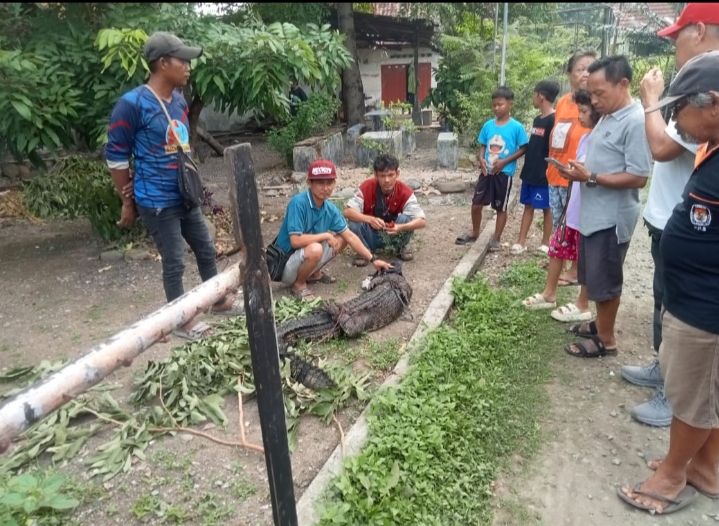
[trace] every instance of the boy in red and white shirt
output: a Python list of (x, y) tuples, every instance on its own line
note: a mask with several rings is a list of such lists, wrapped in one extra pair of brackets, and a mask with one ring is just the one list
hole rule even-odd
[[(374, 177), (363, 182), (352, 198), (350, 198), (344, 211), (344, 216), (348, 221), (350, 230), (361, 239), (364, 245), (370, 250), (376, 250), (385, 247), (387, 241), (403, 261), (409, 261), (413, 259), (412, 253), (406, 250), (413, 231), (426, 227), (425, 213), (420, 206), (412, 189), (404, 183), (398, 180), (400, 173), (398, 160), (393, 155), (381, 154), (374, 161)], [(367, 266), (367, 260), (358, 256), (355, 259), (355, 266), (362, 267)]]

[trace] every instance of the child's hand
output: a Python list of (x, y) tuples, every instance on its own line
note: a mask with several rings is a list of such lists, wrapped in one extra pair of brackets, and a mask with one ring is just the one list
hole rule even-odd
[(491, 173), (493, 174), (497, 174), (501, 173), (504, 167), (506, 166), (507, 162), (504, 160), (497, 160), (492, 167)]
[(488, 169), (486, 161), (484, 158), (480, 158), (480, 171), (481, 175), (487, 175), (488, 171)]

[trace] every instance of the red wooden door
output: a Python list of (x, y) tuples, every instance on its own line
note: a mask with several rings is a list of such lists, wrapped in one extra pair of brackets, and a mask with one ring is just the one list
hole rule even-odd
[(387, 109), (391, 102), (406, 102), (407, 74), (406, 65), (400, 64), (396, 65), (381, 65), (381, 93), (382, 101)]
[(420, 104), (429, 94), (429, 89), (431, 86), (431, 63), (419, 63), (419, 98)]

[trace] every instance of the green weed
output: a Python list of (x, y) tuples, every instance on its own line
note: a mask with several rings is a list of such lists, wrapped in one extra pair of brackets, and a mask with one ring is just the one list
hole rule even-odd
[[(544, 314), (516, 308), (516, 302), (524, 296), (517, 288), (491, 289), (483, 279), (456, 283), (454, 289), (457, 311), (451, 323), (444, 324), (427, 335), (421, 350), (413, 355), (413, 366), (399, 387), (380, 392), (371, 404), (368, 417), (370, 432), (366, 446), (360, 456), (347, 458), (343, 472), (334, 482), (322, 506), (321, 525), (398, 524), (445, 525), (450, 524), (490, 524), (492, 519), (491, 485), (512, 454), (529, 455), (537, 449), (541, 436), (537, 420), (547, 402), (543, 385), (550, 377), (550, 359), (564, 337)], [(537, 288), (545, 278), (537, 265), (520, 264), (507, 271), (504, 282)]]
[(80, 504), (79, 500), (70, 495), (67, 488), (67, 480), (64, 476), (55, 474), (49, 475), (41, 471), (34, 473), (27, 473), (15, 476), (4, 474), (0, 477), (0, 525), (48, 525), (63, 524), (62, 515), (75, 508)]
[(515, 287), (524, 289), (535, 284), (543, 288), (543, 284), (546, 278), (546, 270), (541, 267), (534, 261), (522, 261), (514, 264), (504, 272), (499, 279), (499, 284), (506, 287)]

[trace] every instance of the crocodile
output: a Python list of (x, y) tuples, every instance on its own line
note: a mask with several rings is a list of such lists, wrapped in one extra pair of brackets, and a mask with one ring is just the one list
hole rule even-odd
[(343, 303), (328, 302), (314, 310), (306, 316), (280, 324), (277, 328), (280, 357), (290, 359), (291, 377), (309, 388), (335, 387), (335, 384), (325, 372), (288, 350), (289, 346), (301, 341), (323, 341), (329, 338), (342, 335), (349, 337), (356, 337), (365, 332), (373, 331), (388, 325), (400, 316), (411, 300), (412, 288), (402, 275), (401, 266), (395, 264), (395, 268), (385, 271), (378, 271), (371, 279), (364, 292), (357, 297)]

